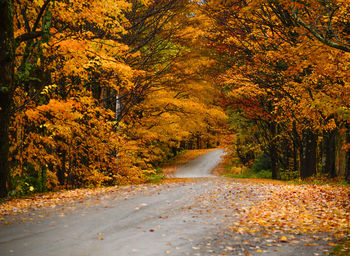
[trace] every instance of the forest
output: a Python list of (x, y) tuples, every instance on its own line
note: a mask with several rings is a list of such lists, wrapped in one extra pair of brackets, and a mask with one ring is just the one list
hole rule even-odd
[(324, 175), (330, 178), (341, 177), (350, 183), (350, 2), (346, 0), (157, 0), (0, 0), (0, 140), (0, 196), (4, 197), (69, 188), (142, 183), (155, 172), (157, 166), (186, 149), (225, 147), (233, 163), (251, 168), (262, 164), (261, 169), (271, 169), (271, 178), (278, 179), (308, 178), (317, 175)]

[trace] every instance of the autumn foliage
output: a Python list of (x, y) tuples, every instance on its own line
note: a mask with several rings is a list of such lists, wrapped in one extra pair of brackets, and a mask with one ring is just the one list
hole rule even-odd
[(189, 16), (193, 4), (187, 1), (115, 1), (109, 0), (87, 1), (31, 1), (21, 0), (14, 3), (14, 35), (16, 43), (15, 76), (15, 88), (13, 95), (12, 117), (9, 131), (10, 143), (10, 181), (6, 188), (13, 194), (50, 190), (62, 187), (75, 187), (133, 183), (143, 182), (157, 165), (180, 150), (186, 148), (207, 147), (216, 146), (217, 138), (226, 117), (221, 108), (217, 106), (215, 88), (199, 73), (212, 65), (211, 60), (200, 54), (201, 50), (194, 47), (200, 38), (195, 35), (196, 17)]
[(245, 165), (251, 166), (261, 154), (268, 156), (273, 178), (280, 178), (282, 174), (294, 173), (294, 177), (308, 178), (317, 172), (326, 174), (331, 177), (344, 176), (349, 180), (350, 156), (348, 150), (350, 141), (349, 132), (349, 56), (349, 1), (266, 1), (262, 0), (242, 1), (219, 1), (212, 0), (202, 7), (202, 13), (212, 25), (207, 27), (208, 42), (207, 47), (212, 50), (212, 54), (219, 64), (214, 76), (215, 83), (222, 88), (223, 102), (230, 114), (231, 127), (235, 135), (228, 144)]
[(350, 177), (349, 89), (349, 2), (342, 0), (323, 1), (243, 0), (224, 1), (220, 0), (201, 1), (171, 0), (102, 0), (88, 1), (38, 0), (34, 1), (19, 0), (5, 2), (13, 12), (7, 30), (0, 36), (8, 36), (7, 47), (0, 48), (5, 64), (0, 73), (9, 85), (1, 85), (1, 132), (10, 136), (1, 136), (1, 195), (10, 192), (14, 194), (66, 187), (93, 186), (141, 182), (152, 172), (155, 166), (186, 148), (204, 148), (216, 146), (226, 125), (226, 113), (229, 118), (229, 135), (226, 145), (242, 164), (249, 167), (262, 158), (267, 158), (273, 178), (294, 177), (308, 178), (319, 171), (332, 177), (341, 176)]

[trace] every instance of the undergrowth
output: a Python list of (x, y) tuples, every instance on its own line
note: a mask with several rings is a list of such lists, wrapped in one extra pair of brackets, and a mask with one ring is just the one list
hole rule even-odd
[(154, 183), (152, 184), (161, 183), (166, 177), (166, 176), (163, 172), (161, 168), (156, 168), (153, 173), (149, 174), (146, 179), (146, 183)]
[(271, 179), (272, 175), (270, 170), (262, 170), (258, 172), (255, 172), (248, 168), (243, 168), (243, 169), (241, 173), (226, 173), (225, 176), (231, 178), (247, 178), (264, 179)]

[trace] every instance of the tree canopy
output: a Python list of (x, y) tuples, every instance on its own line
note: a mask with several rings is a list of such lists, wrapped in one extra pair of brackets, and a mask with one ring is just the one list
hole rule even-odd
[(350, 112), (350, 54), (350, 2), (343, 0), (318, 1), (248, 0), (210, 0), (206, 1), (172, 0), (108, 0), (80, 1), (52, 0), (7, 0), (0, 3), (2, 22), (0, 57), (1, 61), (0, 74), (0, 143), (1, 195), (27, 193), (31, 186), (38, 192), (50, 189), (142, 182), (160, 163), (184, 149), (217, 146), (223, 134), (228, 135), (225, 146), (238, 156), (242, 164), (250, 166), (263, 155), (268, 156), (273, 179), (292, 174), (306, 179), (320, 170), (332, 177), (345, 175), (350, 180), (350, 134), (349, 130)]

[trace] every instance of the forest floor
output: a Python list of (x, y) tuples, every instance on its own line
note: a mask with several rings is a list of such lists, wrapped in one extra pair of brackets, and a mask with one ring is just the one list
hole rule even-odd
[[(34, 196), (31, 198), (8, 201), (0, 205), (0, 255), (140, 255), (289, 255), (322, 255), (329, 254), (338, 242), (349, 235), (350, 222), (349, 187), (325, 185), (296, 185), (265, 181), (229, 179), (218, 177), (200, 178), (169, 178), (158, 184), (148, 184), (92, 189), (80, 189)], [(345, 252), (338, 255), (350, 255)]]

